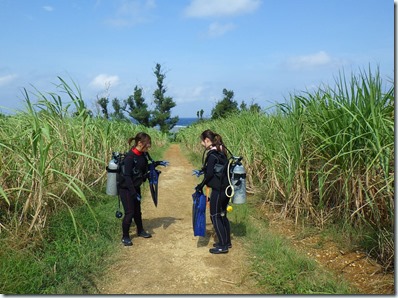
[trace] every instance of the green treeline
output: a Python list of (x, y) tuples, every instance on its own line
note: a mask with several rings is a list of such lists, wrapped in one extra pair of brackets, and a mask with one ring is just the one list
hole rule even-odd
[(394, 261), (394, 88), (392, 84), (388, 84), (386, 91), (378, 72), (372, 75), (371, 71), (352, 77), (347, 81), (343, 75), (338, 79), (336, 88), (325, 87), (314, 92), (291, 96), (288, 102), (278, 105), (270, 112), (259, 113), (244, 111), (222, 119), (198, 123), (178, 132), (177, 140), (185, 144), (187, 149), (201, 155), (202, 151), (198, 139), (201, 132), (206, 129), (212, 129), (221, 135), (226, 145), (235, 153), (243, 156), (247, 173), (248, 191), (259, 193), (263, 196), (264, 202), (273, 206), (285, 215), (295, 218), (298, 223), (304, 221), (322, 228), (331, 224), (336, 225), (356, 236), (361, 246), (388, 268), (393, 267)]
[[(153, 95), (155, 108), (151, 111), (143, 95), (143, 89), (136, 85), (133, 94), (123, 101), (115, 97), (111, 103), (114, 112), (110, 112), (108, 105), (110, 101), (109, 97), (100, 97), (96, 102), (100, 109), (97, 113), (107, 120), (117, 120), (132, 121), (145, 127), (151, 128), (158, 127), (161, 132), (168, 133), (178, 123), (179, 116), (171, 117), (171, 111), (176, 105), (172, 97), (166, 96), (167, 88), (164, 83), (166, 75), (158, 62), (155, 67), (154, 73), (156, 80), (157, 89), (154, 90)], [(238, 108), (238, 102), (234, 100), (234, 91), (225, 89), (222, 90), (224, 97), (216, 103), (215, 107), (211, 111), (211, 119), (224, 118), (232, 114), (247, 110), (254, 112), (259, 112), (262, 108), (256, 103), (252, 102), (249, 107), (243, 100)], [(203, 120), (204, 109), (196, 112), (199, 121)], [(94, 114), (89, 110), (90, 115)]]
[[(95, 102), (100, 106), (102, 115), (105, 119), (120, 120), (125, 120), (129, 122), (132, 120), (141, 125), (149, 128), (158, 127), (161, 132), (166, 133), (172, 129), (179, 120), (179, 116), (171, 117), (171, 109), (176, 106), (176, 104), (172, 97), (165, 95), (167, 89), (163, 82), (166, 77), (167, 76), (158, 62), (155, 67), (154, 73), (156, 80), (157, 89), (154, 90), (153, 95), (155, 108), (153, 110), (149, 110), (148, 105), (145, 101), (142, 88), (141, 88), (136, 85), (134, 88), (134, 93), (125, 100), (122, 101), (117, 98), (112, 99), (112, 106), (114, 111), (111, 114), (108, 107), (109, 101), (109, 97), (101, 97)], [(129, 116), (125, 117), (125, 112)]]

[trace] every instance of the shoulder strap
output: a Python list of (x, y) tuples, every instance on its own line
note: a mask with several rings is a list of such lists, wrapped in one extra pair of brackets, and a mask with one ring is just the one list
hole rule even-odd
[[(232, 152), (223, 144), (222, 145), (227, 151), (227, 153), (229, 153), (232, 158), (234, 156)], [(204, 159), (205, 153), (206, 153), (206, 149), (205, 149), (202, 156), (202, 163), (205, 164), (203, 163), (207, 160), (208, 154), (205, 161)], [(214, 151), (218, 153), (220, 153), (220, 152), (215, 150), (211, 150), (210, 152), (209, 150), (209, 154), (211, 151)], [(225, 155), (228, 160), (229, 158), (227, 154), (226, 154), (227, 155)]]
[[(207, 163), (209, 156), (216, 152), (215, 150), (205, 151), (207, 150), (205, 150), (202, 157), (202, 164), (205, 165)], [(206, 157), (204, 157), (206, 152), (207, 152), (207, 153)]]
[[(220, 156), (223, 155), (224, 157), (224, 154), (220, 152), (215, 150), (210, 150), (212, 151), (209, 151), (203, 164), (203, 166), (205, 166), (210, 155), (212, 155), (217, 159), (217, 163), (219, 163), (223, 160), (221, 159), (220, 161)], [(227, 161), (228, 159), (225, 155), (225, 160)]]
[(120, 160), (120, 169), (122, 174), (124, 175), (126, 174), (125, 171), (124, 161), (125, 159), (128, 155), (132, 155), (133, 163), (132, 170), (133, 168), (133, 171), (136, 166), (137, 162), (137, 158), (134, 153), (131, 150), (121, 155)]

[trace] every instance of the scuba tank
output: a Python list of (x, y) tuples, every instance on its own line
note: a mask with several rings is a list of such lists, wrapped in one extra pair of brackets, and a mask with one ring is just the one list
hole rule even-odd
[(234, 190), (232, 199), (232, 203), (235, 204), (242, 204), (246, 203), (246, 173), (241, 161), (241, 157), (236, 160), (234, 167), (233, 165), (233, 168), (231, 178), (231, 183), (233, 186)]
[(117, 158), (118, 154), (113, 153), (113, 157), (106, 168), (107, 172), (107, 177), (106, 194), (115, 196), (118, 195), (117, 185), (117, 181), (118, 165), (118, 160)]

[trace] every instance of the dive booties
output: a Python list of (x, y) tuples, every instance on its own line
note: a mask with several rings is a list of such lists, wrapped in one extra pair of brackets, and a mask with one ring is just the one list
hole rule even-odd
[(121, 240), (122, 244), (124, 244), (124, 246), (132, 246), (133, 244), (130, 238), (128, 237), (123, 237)]
[(214, 247), (210, 249), (209, 250), (210, 253), (215, 254), (221, 254), (228, 253), (228, 247), (224, 247), (218, 246), (220, 247)]
[(136, 234), (140, 237), (146, 238), (150, 238), (153, 236), (145, 231), (142, 231)]

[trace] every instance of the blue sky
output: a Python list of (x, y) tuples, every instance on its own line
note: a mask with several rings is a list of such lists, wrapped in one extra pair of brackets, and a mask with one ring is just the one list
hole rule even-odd
[(394, 79), (394, 1), (388, 0), (172, 0), (0, 0), (0, 111), (8, 113), (10, 109), (23, 109), (23, 88), (33, 92), (35, 88), (44, 93), (57, 91), (58, 75), (68, 82), (78, 84), (88, 107), (97, 113), (96, 97), (104, 97), (125, 99), (132, 94), (135, 86), (142, 87), (147, 104), (152, 105), (156, 79), (153, 73), (156, 63), (160, 63), (166, 75), (167, 96), (171, 96), (177, 104), (171, 114), (182, 117), (195, 117), (198, 110), (203, 109), (208, 117), (217, 102), (223, 98), (222, 89), (233, 90), (237, 102), (256, 103), (265, 108), (289, 98), (291, 94), (312, 90), (324, 83), (332, 87), (336, 78), (342, 70), (348, 76), (361, 70), (378, 67), (383, 80)]

